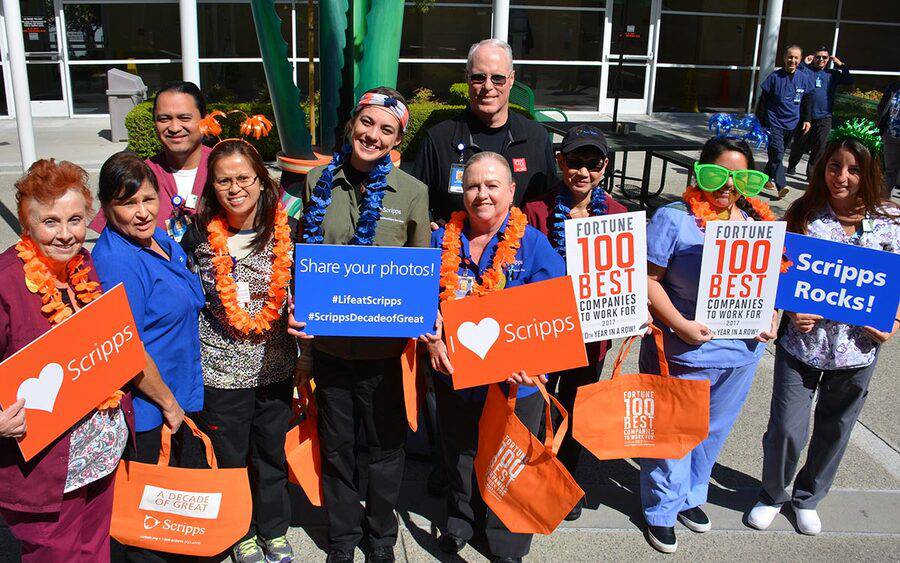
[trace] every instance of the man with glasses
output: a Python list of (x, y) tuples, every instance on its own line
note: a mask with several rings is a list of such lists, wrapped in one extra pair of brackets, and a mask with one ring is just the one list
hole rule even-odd
[[(810, 96), (809, 107), (811, 128), (807, 134), (795, 130), (788, 163), (787, 175), (796, 175), (796, 167), (804, 153), (809, 152), (809, 158), (806, 169), (806, 177), (810, 177), (813, 168), (824, 150), (832, 125), (832, 110), (837, 87), (841, 85), (850, 85), (853, 81), (847, 66), (835, 56), (831, 56), (827, 46), (819, 46), (812, 55), (808, 55), (800, 66), (810, 71), (814, 81), (814, 87)], [(833, 68), (828, 68), (829, 61), (833, 63)]]
[(766, 77), (761, 86), (761, 92), (757, 107), (756, 115), (769, 134), (768, 157), (765, 172), (772, 179), (766, 186), (777, 192), (778, 198), (783, 198), (788, 192), (783, 159), (785, 151), (796, 131), (805, 134), (809, 132), (811, 126), (808, 115), (808, 100), (815, 82), (811, 72), (799, 66), (802, 59), (802, 49), (797, 45), (789, 45), (785, 50), (783, 67), (776, 70)]
[(506, 42), (496, 39), (487, 39), (474, 44), (469, 50), (466, 68), (466, 77), (469, 89), (469, 107), (458, 115), (434, 126), (427, 131), (411, 173), (428, 186), (433, 228), (437, 228), (449, 219), (451, 212), (463, 209), (461, 180), (463, 166), (470, 156), (478, 152), (489, 151), (503, 155), (509, 163), (516, 186), (513, 203), (518, 206), (549, 191), (557, 181), (554, 156), (547, 132), (541, 125), (510, 109), (509, 104), (510, 92), (515, 79), (511, 49)]

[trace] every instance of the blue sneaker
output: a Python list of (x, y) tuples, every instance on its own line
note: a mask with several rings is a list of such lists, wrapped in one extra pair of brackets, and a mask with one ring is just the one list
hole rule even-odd
[(293, 561), (293, 553), (292, 548), (285, 535), (269, 540), (261, 538), (263, 550), (265, 553), (265, 561), (268, 563), (289, 563)]

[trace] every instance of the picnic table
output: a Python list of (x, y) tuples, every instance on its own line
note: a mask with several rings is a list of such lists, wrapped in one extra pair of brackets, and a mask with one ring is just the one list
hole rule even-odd
[[(570, 121), (568, 122), (544, 122), (540, 123), (551, 133), (555, 133), (561, 137), (572, 127), (580, 125), (592, 125), (601, 129), (606, 137), (610, 152), (610, 162), (607, 168), (606, 180), (606, 190), (611, 193), (616, 178), (620, 178), (620, 189), (625, 196), (631, 198), (625, 191), (625, 180), (640, 180), (640, 193), (638, 199), (640, 206), (645, 209), (649, 206), (650, 192), (650, 171), (653, 157), (663, 160), (663, 168), (660, 189), (652, 195), (657, 196), (664, 186), (666, 167), (669, 162), (688, 169), (689, 179), (692, 174), (693, 158), (679, 154), (675, 151), (700, 151), (705, 141), (692, 139), (646, 125), (620, 121), (619, 125), (630, 129), (627, 133), (618, 132), (613, 129), (611, 122), (596, 122)], [(641, 177), (626, 176), (628, 152), (644, 152), (645, 156)], [(616, 168), (617, 154), (622, 153), (622, 164), (621, 169)], [(559, 149), (558, 141), (553, 148)]]

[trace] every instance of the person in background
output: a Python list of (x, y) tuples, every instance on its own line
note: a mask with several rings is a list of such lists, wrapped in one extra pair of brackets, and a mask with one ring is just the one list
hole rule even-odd
[[(190, 217), (195, 213), (200, 195), (206, 182), (207, 162), (211, 149), (202, 144), (203, 136), (199, 123), (206, 114), (206, 101), (198, 86), (192, 82), (175, 81), (163, 85), (154, 97), (153, 106), (153, 115), (157, 136), (162, 145), (162, 151), (146, 160), (156, 179), (159, 190), (159, 210), (156, 218), (158, 225), (178, 242), (188, 227)], [(102, 209), (89, 225), (91, 229), (100, 233), (106, 224), (106, 218)]]
[[(822, 154), (832, 127), (832, 112), (837, 86), (850, 85), (853, 81), (848, 66), (835, 56), (831, 56), (828, 46), (820, 46), (812, 54), (807, 56), (800, 66), (811, 72), (814, 84), (809, 101), (809, 117), (810, 129), (805, 134), (802, 130), (794, 132), (788, 163), (787, 174), (796, 175), (796, 167), (804, 153), (809, 152), (809, 157), (806, 169), (806, 176), (811, 177), (810, 173)], [(828, 63), (833, 63), (833, 68), (828, 68)]]
[[(374, 563), (392, 563), (398, 535), (398, 522), (394, 512), (398, 500), (404, 469), (406, 436), (408, 431), (403, 395), (401, 358), (408, 340), (398, 338), (314, 337), (302, 332), (306, 325), (290, 316), (290, 333), (303, 339), (301, 361), (298, 368), (299, 382), (314, 376), (322, 460), (323, 502), (328, 520), (328, 563), (352, 562), (356, 548), (365, 539), (368, 546), (366, 559)], [(428, 247), (430, 232), (427, 189), (422, 183), (391, 164), (390, 151), (400, 144), (410, 118), (405, 99), (393, 88), (377, 87), (362, 95), (347, 124), (345, 144), (328, 165), (312, 169), (307, 177), (301, 241), (308, 244), (411, 247)], [(361, 492), (359, 481), (360, 463), (356, 448), (358, 429), (363, 428), (369, 452), (367, 489)]]
[[(528, 225), (524, 213), (512, 205), (515, 186), (507, 161), (499, 154), (485, 150), (472, 156), (466, 164), (463, 177), (465, 211), (455, 212), (446, 226), (432, 233), (432, 247), (442, 248), (442, 270), (458, 274), (451, 277), (442, 275), (440, 301), (445, 301), (489, 293), (565, 275), (565, 265), (561, 257), (538, 230)], [(449, 479), (446, 528), (440, 539), (440, 550), (455, 555), (475, 536), (484, 534), (492, 561), (500, 563), (521, 562), (530, 550), (532, 535), (510, 532), (499, 518), (485, 504), (477, 488), (474, 464), (478, 443), (479, 425), (488, 389), (487, 385), (454, 391), (451, 378), (453, 370), (442, 334), (441, 320), (439, 315), (435, 334), (422, 335), (421, 340), (427, 343), (434, 380), (444, 457)], [(516, 415), (532, 434), (537, 435), (544, 413), (544, 402), (535, 385), (536, 379), (546, 384), (546, 376), (530, 377), (522, 371), (511, 375), (506, 383), (518, 383)], [(504, 393), (509, 393), (509, 386), (503, 384)]]
[[(865, 402), (869, 383), (875, 371), (879, 350), (900, 328), (899, 309), (888, 331), (827, 320), (817, 315), (785, 311), (776, 345), (774, 375), (769, 422), (763, 441), (762, 489), (757, 504), (748, 512), (748, 525), (761, 530), (768, 528), (785, 503), (789, 503), (796, 517), (797, 527), (802, 534), (817, 535), (823, 528), (816, 507), (829, 491), (857, 420)], [(881, 197), (883, 179), (877, 161), (877, 147), (868, 139), (865, 144), (855, 137), (853, 128), (845, 125), (837, 129), (822, 158), (817, 164), (806, 192), (789, 207), (786, 217), (788, 231), (822, 239), (900, 254), (900, 208)], [(807, 446), (806, 462), (793, 480), (793, 491), (789, 489), (802, 453)], [(812, 437), (809, 430), (814, 397), (816, 397)]]
[[(563, 177), (553, 190), (540, 199), (526, 204), (525, 211), (529, 224), (547, 236), (554, 249), (565, 259), (566, 247), (564, 222), (568, 219), (628, 212), (626, 208), (607, 194), (601, 185), (608, 160), (608, 149), (605, 137), (600, 129), (589, 125), (571, 127), (563, 139), (560, 150), (556, 158)], [(572, 414), (578, 387), (599, 381), (610, 341), (600, 341), (587, 344), (586, 349), (589, 365), (581, 368), (549, 374), (547, 390), (556, 396), (565, 409)], [(571, 435), (570, 430), (562, 444), (557, 456), (572, 476), (577, 478), (577, 466), (583, 448)], [(566, 518), (570, 522), (581, 516), (584, 499), (581, 499)]]
[[(24, 562), (89, 561), (110, 561), (110, 529), (114, 475), (134, 423), (130, 395), (117, 391), (31, 460), (25, 462), (15, 441), (29, 430), (24, 398), (17, 400), (0, 413), (0, 521), (5, 532), (11, 531), (20, 547)], [(92, 205), (87, 173), (75, 164), (44, 159), (35, 162), (15, 185), (19, 221), (23, 229), (19, 241), (0, 255), (0, 361), (6, 360), (101, 295), (100, 285), (90, 254), (83, 246)], [(0, 539), (0, 560), (12, 556), (20, 549), (7, 539)]]
[(249, 530), (233, 549), (233, 558), (237, 563), (290, 562), (294, 555), (286, 536), (291, 517), (283, 439), (289, 428), (294, 371), (298, 356), (297, 341), (286, 332), (288, 312), (287, 294), (291, 280), (292, 257), (299, 225), (280, 205), (279, 190), (254, 147), (241, 139), (228, 139), (215, 146), (209, 157), (207, 179), (197, 215), (181, 242), (191, 264), (199, 272), (207, 302), (200, 317), (200, 338), (204, 383), (204, 407), (198, 421), (215, 446), (220, 467), (249, 467), (254, 510)]
[(765, 170), (771, 181), (766, 186), (777, 193), (779, 199), (787, 195), (788, 190), (783, 161), (785, 150), (790, 144), (796, 130), (804, 135), (808, 133), (811, 127), (808, 111), (809, 97), (815, 86), (815, 81), (811, 72), (799, 67), (802, 57), (802, 49), (797, 45), (789, 45), (784, 51), (784, 65), (767, 76), (760, 86), (761, 90), (756, 112), (756, 116), (769, 133), (768, 158)]
[[(203, 393), (198, 318), (205, 301), (198, 276), (187, 269), (187, 258), (180, 246), (157, 225), (160, 200), (156, 177), (150, 167), (134, 153), (125, 151), (112, 155), (100, 169), (98, 196), (108, 222), (92, 250), (99, 278), (106, 288), (123, 283), (146, 356), (148, 366), (135, 380), (135, 437), (127, 458), (142, 463), (156, 464), (160, 453), (162, 424), (166, 424), (172, 431), (172, 466), (203, 469), (206, 465), (202, 444), (182, 423), (185, 413), (198, 413), (203, 407)], [(166, 561), (172, 556), (125, 545), (122, 557), (130, 561)]]
[(900, 189), (900, 78), (886, 87), (877, 108), (878, 124), (883, 139), (883, 154), (885, 174), (885, 191), (882, 195), (886, 198), (890, 198), (894, 189)]
[(511, 168), (516, 188), (512, 203), (518, 206), (551, 190), (557, 181), (554, 156), (547, 132), (542, 126), (510, 108), (509, 97), (515, 78), (512, 51), (507, 43), (498, 39), (487, 39), (471, 45), (466, 64), (466, 79), (469, 89), (469, 106), (458, 115), (430, 128), (426, 133), (413, 166), (412, 174), (428, 186), (431, 215), (434, 229), (448, 221), (452, 212), (463, 210), (463, 189), (461, 181), (464, 164), (473, 154), (486, 150), (503, 155)]
[[(694, 532), (703, 533), (712, 529), (712, 523), (701, 507), (706, 502), (712, 468), (742, 408), (767, 341), (775, 337), (775, 314), (770, 329), (751, 339), (714, 338), (711, 330), (695, 319), (705, 229), (709, 221), (774, 221), (774, 215), (765, 203), (755, 198), (767, 180), (766, 175), (754, 170), (753, 154), (746, 141), (715, 137), (705, 143), (695, 168), (695, 186), (688, 186), (683, 196), (684, 201), (667, 205), (656, 210), (647, 228), (648, 262), (648, 289), (651, 312), (664, 336), (665, 356), (672, 376), (686, 379), (707, 380), (710, 384), (709, 431), (707, 438), (681, 459), (640, 459), (640, 493), (648, 542), (662, 553), (675, 553), (678, 545), (674, 526), (677, 520)], [(654, 338), (644, 338), (639, 357), (640, 373), (660, 374), (657, 348)]]

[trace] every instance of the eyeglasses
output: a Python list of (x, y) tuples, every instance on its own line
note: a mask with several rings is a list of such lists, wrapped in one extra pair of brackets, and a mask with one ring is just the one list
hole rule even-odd
[[(494, 86), (501, 86), (505, 85), (508, 79), (512, 75), (490, 74), (490, 80)], [(484, 73), (475, 73), (468, 76), (470, 83), (477, 85), (484, 84), (488, 78), (488, 75)]]
[(247, 176), (241, 176), (234, 178), (223, 178), (219, 179), (214, 182), (216, 189), (222, 191), (230, 189), (234, 183), (241, 188), (247, 188), (254, 184), (259, 177), (255, 175), (251, 177)]
[(815, 55), (813, 58), (815, 59), (813, 60), (826, 60), (830, 58), (828, 55), (824, 56)]
[(752, 197), (758, 195), (769, 180), (769, 176), (762, 172), (754, 170), (731, 170), (715, 164), (706, 164), (694, 163), (694, 171), (698, 186), (702, 191), (712, 192), (722, 188), (727, 182), (730, 176), (733, 180), (734, 185), (738, 192), (747, 197)]
[(582, 168), (586, 168), (591, 172), (601, 172), (605, 163), (605, 159), (601, 158), (593, 159), (582, 159), (566, 156), (565, 159), (565, 163), (568, 169), (580, 170)]

